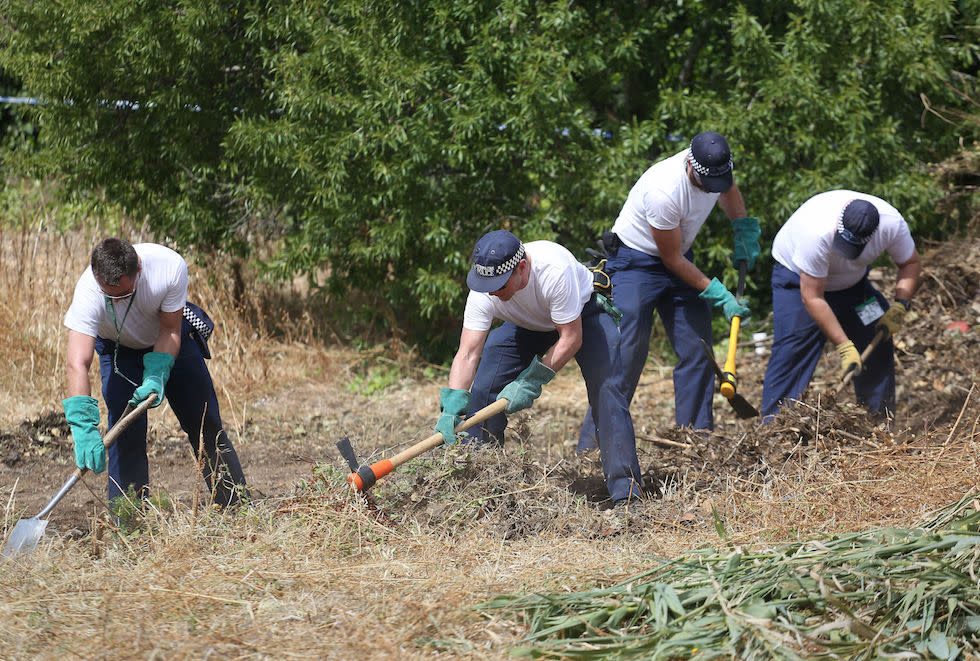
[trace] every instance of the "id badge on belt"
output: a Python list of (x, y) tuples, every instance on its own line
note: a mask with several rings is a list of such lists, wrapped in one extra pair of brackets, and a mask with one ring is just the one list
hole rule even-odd
[(872, 297), (854, 308), (860, 320), (865, 326), (869, 326), (883, 316), (884, 312), (878, 300)]

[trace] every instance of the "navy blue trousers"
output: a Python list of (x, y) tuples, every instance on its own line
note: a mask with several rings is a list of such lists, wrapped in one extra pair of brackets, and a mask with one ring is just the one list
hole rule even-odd
[[(761, 414), (764, 419), (777, 413), (784, 399), (799, 399), (809, 383), (822, 354), (827, 338), (805, 308), (801, 296), (799, 275), (776, 263), (771, 278), (774, 318), (774, 337), (771, 356), (765, 374)], [(880, 343), (864, 363), (862, 371), (852, 380), (857, 401), (874, 413), (895, 413), (895, 380), (894, 351), (891, 338)], [(865, 326), (854, 308), (871, 298), (876, 298), (884, 311), (889, 307), (884, 297), (865, 277), (856, 284), (844, 290), (825, 292), (824, 296), (847, 336), (861, 353), (868, 346), (876, 333), (874, 323)]]
[[(715, 377), (712, 367), (705, 359), (700, 343), (701, 338), (711, 344), (711, 309), (709, 304), (698, 297), (699, 292), (682, 281), (655, 256), (621, 245), (607, 260), (606, 270), (612, 282), (614, 303), (623, 314), (620, 325), (624, 387), (629, 403), (633, 397), (647, 359), (655, 311), (659, 314), (669, 341), (678, 358), (673, 373), (676, 425), (702, 429), (713, 429), (712, 401), (715, 385)], [(595, 447), (591, 409), (587, 413), (580, 434), (578, 449), (583, 450)], [(692, 260), (692, 250), (684, 255)]]
[[(620, 347), (619, 331), (613, 319), (596, 305), (594, 298), (585, 305), (582, 314), (583, 342), (575, 357), (585, 381), (589, 402), (596, 412), (594, 433), (598, 436), (602, 467), (608, 490), (613, 501), (641, 497), (640, 473), (632, 421), (618, 368)], [(471, 392), (470, 416), (495, 401), (501, 389), (516, 378), (531, 362), (534, 356), (543, 355), (558, 339), (557, 331), (543, 332), (528, 330), (506, 322), (489, 332)], [(503, 443), (507, 420), (506, 414), (501, 413), (485, 421), (481, 427), (466, 432), (471, 438), (487, 442)]]
[[(244, 494), (245, 478), (237, 455), (223, 428), (217, 399), (212, 380), (200, 348), (190, 334), (193, 329), (185, 319), (182, 328), (181, 346), (165, 388), (165, 396), (187, 437), (194, 457), (198, 457), (198, 443), (201, 438), (203, 418), (204, 479), (217, 504), (228, 505), (237, 502)], [(147, 496), (149, 480), (148, 460), (146, 449), (147, 415), (134, 421), (108, 450), (108, 493), (111, 501), (132, 487), (139, 496)], [(108, 411), (108, 423), (111, 428), (122, 415), (136, 387), (113, 370), (115, 342), (99, 337), (96, 341), (96, 350), (99, 355), (102, 392)], [(115, 367), (131, 381), (141, 385), (143, 372), (143, 356), (153, 349), (136, 350), (120, 346)]]

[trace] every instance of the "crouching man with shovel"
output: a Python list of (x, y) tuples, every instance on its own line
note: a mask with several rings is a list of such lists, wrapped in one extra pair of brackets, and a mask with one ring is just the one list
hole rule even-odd
[[(641, 497), (640, 474), (632, 421), (621, 382), (620, 339), (612, 303), (593, 290), (593, 273), (562, 246), (545, 240), (525, 244), (505, 229), (484, 234), (473, 249), (474, 264), (466, 279), (470, 292), (466, 303), (459, 348), (452, 363), (448, 387), (441, 390), (440, 417), (435, 428), (449, 445), (457, 441), (454, 429), (468, 410), (470, 416), (496, 399), (507, 399), (506, 411), (488, 419), (480, 428), (461, 432), (465, 440), (502, 443), (508, 415), (530, 407), (545, 385), (574, 356), (582, 372), (593, 411), (603, 470), (611, 500), (618, 506)], [(494, 319), (504, 322), (491, 331)]]
[[(853, 378), (857, 401), (875, 414), (892, 415), (895, 411), (895, 368), (892, 335), (901, 328), (920, 277), (920, 261), (908, 225), (899, 212), (884, 200), (867, 194), (846, 190), (832, 190), (817, 195), (804, 202), (777, 233), (773, 245), (772, 293), (774, 320), (774, 342), (765, 377), (761, 415), (767, 420), (776, 414), (786, 399), (799, 399), (811, 380), (827, 339), (834, 343), (841, 358), (840, 373), (842, 381)], [(890, 306), (867, 277), (870, 265), (886, 251), (899, 268), (894, 300)]]
[[(214, 326), (199, 307), (186, 303), (189, 270), (182, 256), (165, 246), (146, 243), (134, 246), (119, 237), (102, 240), (91, 253), (91, 263), (76, 284), (73, 299), (64, 321), (69, 330), (67, 363), (68, 397), (62, 402), (72, 435), (77, 466), (99, 473), (106, 469), (106, 451), (98, 427), (100, 415), (97, 400), (90, 395), (89, 369), (97, 352), (103, 393), (108, 411), (108, 425), (113, 427), (129, 404), (136, 406), (154, 393), (157, 397), (154, 408), (166, 397), (188, 438), (195, 458), (201, 442), (206, 458), (202, 473), (217, 505), (232, 505), (245, 495), (245, 478), (237, 455), (223, 428), (217, 398), (205, 359), (211, 357), (205, 340)], [(147, 420), (143, 415), (122, 432), (108, 450), (108, 493), (111, 501), (133, 488), (139, 498), (148, 496)]]

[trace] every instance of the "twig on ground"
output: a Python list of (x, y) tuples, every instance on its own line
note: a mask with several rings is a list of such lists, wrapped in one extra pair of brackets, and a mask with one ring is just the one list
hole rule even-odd
[(943, 444), (943, 448), (937, 455), (929, 472), (928, 477), (932, 476), (936, 468), (955, 432), (966, 409), (972, 395), (975, 385), (973, 383), (964, 401), (963, 405), (957, 418), (952, 427), (946, 440)]
[(635, 439), (650, 442), (668, 447), (674, 447), (684, 449), (690, 449), (693, 445), (686, 443), (682, 443), (666, 439), (642, 435), (636, 434)]

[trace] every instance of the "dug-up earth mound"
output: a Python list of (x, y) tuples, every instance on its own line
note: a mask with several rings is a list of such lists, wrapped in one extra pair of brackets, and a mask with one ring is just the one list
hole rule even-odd
[[(522, 539), (545, 533), (593, 538), (622, 533), (623, 521), (610, 516), (598, 452), (576, 453), (576, 439), (586, 406), (584, 385), (574, 367), (562, 371), (531, 410), (512, 417), (504, 448), (455, 447), (433, 451), (400, 468), (376, 486), (369, 504), (352, 497), (343, 481), (349, 470), (333, 444), (343, 436), (350, 436), (363, 464), (379, 460), (431, 434), (443, 376), (408, 378), (379, 395), (367, 396), (336, 386), (349, 381), (350, 352), (310, 349), (329, 353), (318, 362), (335, 366), (335, 372), (317, 380), (298, 381), (278, 395), (240, 403), (243, 413), (225, 418), (255, 492), (283, 511), (324, 506), (364, 506), (385, 523), (443, 534), (479, 530), (499, 539)], [(746, 484), (758, 489), (777, 484), (787, 474), (848, 459), (866, 467), (906, 461), (920, 451), (975, 438), (980, 417), (980, 395), (973, 390), (977, 380), (980, 319), (980, 241), (924, 245), (922, 283), (896, 345), (899, 409), (893, 421), (876, 420), (855, 404), (852, 391), (836, 395), (837, 359), (829, 350), (799, 405), (785, 408), (770, 424), (736, 419), (726, 400), (716, 394), (714, 432), (695, 432), (673, 426), (673, 396), (669, 366), (650, 359), (632, 407), (644, 484), (650, 497), (629, 507), (628, 525), (711, 527), (725, 508), (725, 494)], [(47, 413), (0, 431), (0, 476), (16, 486), (9, 508), (34, 514), (72, 471), (71, 441), (61, 411)], [(187, 502), (199, 485), (191, 455), (171, 413), (165, 422), (150, 424), (151, 482), (177, 502)], [(99, 498), (104, 482), (89, 478), (89, 489), (78, 487), (51, 515), (57, 527), (84, 532), (92, 515), (103, 511)], [(738, 357), (739, 393), (758, 407), (768, 355), (765, 340), (744, 346)], [(878, 268), (871, 276), (890, 299), (895, 271)], [(745, 335), (771, 327), (771, 318), (748, 322)], [(726, 348), (721, 342), (715, 347), (719, 357)]]

